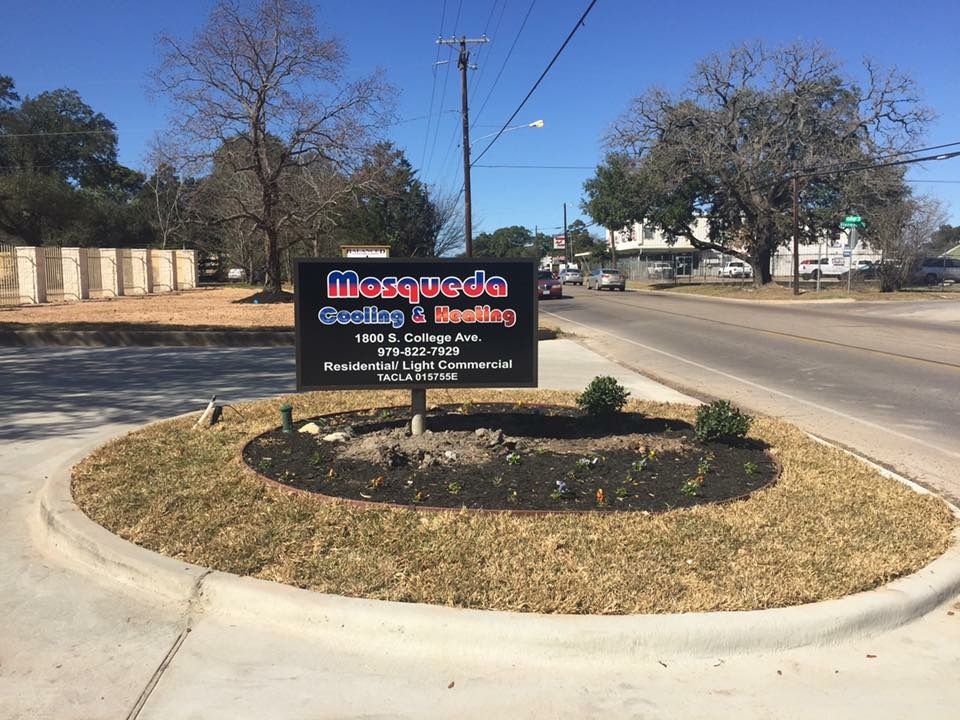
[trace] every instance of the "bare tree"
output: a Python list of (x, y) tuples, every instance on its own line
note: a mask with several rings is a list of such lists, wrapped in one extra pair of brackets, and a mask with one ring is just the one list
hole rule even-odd
[(867, 235), (868, 243), (881, 253), (881, 260), (876, 267), (882, 293), (898, 290), (909, 281), (916, 268), (919, 258), (929, 245), (934, 234), (943, 223), (946, 216), (942, 204), (934, 198), (922, 196), (901, 200), (877, 209), (873, 214)]
[(301, 185), (298, 176), (311, 164), (324, 163), (348, 176), (388, 121), (392, 91), (378, 73), (352, 82), (344, 78), (346, 55), (339, 40), (319, 36), (312, 6), (301, 0), (263, 0), (249, 13), (243, 12), (235, 1), (225, 0), (215, 7), (205, 27), (187, 42), (165, 35), (160, 38), (162, 61), (155, 78), (159, 89), (171, 99), (174, 111), (171, 122), (190, 160), (211, 162), (219, 150), (230, 145), (238, 150), (229, 155), (235, 182), (219, 182), (216, 212), (220, 222), (248, 220), (263, 238), (266, 268), (264, 290), (272, 293), (280, 292), (282, 239), (299, 224), (308, 223), (324, 209), (306, 194), (292, 192)]

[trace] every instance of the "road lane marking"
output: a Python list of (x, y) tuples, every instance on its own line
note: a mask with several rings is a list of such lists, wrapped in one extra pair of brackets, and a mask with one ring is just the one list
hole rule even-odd
[(954, 458), (960, 458), (960, 453), (950, 451), (937, 444), (931, 443), (881, 425), (790, 394), (703, 364), (689, 359), (583, 323), (565, 317), (548, 311), (540, 311), (567, 322), (601, 333), (613, 338), (703, 370), (792, 401), (867, 427), (881, 431)]
[[(615, 300), (611, 297), (602, 301), (637, 309), (704, 322), (713, 325), (722, 325), (769, 335), (822, 344), (847, 349), (852, 349), (895, 358), (915, 361), (953, 369), (960, 369), (960, 364), (899, 353), (844, 343), (837, 341), (816, 338), (746, 325), (668, 310), (647, 305), (629, 303), (622, 300)], [(866, 325), (855, 325), (849, 327), (863, 327)], [(556, 315), (562, 319), (566, 316)]]

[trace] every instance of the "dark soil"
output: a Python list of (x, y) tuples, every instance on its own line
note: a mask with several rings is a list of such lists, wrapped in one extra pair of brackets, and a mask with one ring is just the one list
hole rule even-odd
[[(278, 429), (260, 435), (247, 445), (242, 455), (249, 466), (269, 478), (298, 489), (359, 501), (450, 508), (565, 511), (570, 510), (615, 510), (658, 511), (732, 499), (745, 495), (775, 480), (779, 469), (762, 444), (748, 439), (737, 445), (699, 442), (688, 424), (625, 412), (604, 423), (568, 407), (483, 404), (439, 407), (429, 412), (426, 432), (418, 438), (408, 434), (409, 408), (391, 408), (340, 414), (312, 419), (320, 428), (319, 435), (298, 431), (310, 421), (297, 422), (291, 435)], [(340, 432), (347, 438), (324, 440), (325, 436)]]

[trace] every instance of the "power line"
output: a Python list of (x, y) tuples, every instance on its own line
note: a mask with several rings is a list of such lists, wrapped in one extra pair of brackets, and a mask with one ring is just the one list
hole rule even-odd
[[(486, 64), (480, 62), (480, 58), (486, 56), (482, 53), (485, 48), (481, 47), (477, 49), (476, 57), (479, 70), (473, 77), (470, 82), (469, 94), (473, 95), (481, 80), (485, 70)], [(500, 0), (494, 0), (489, 14), (481, 35), (487, 37), (490, 24), (495, 13)], [(506, 0), (505, 0), (498, 20), (497, 27), (493, 34), (495, 37), (499, 29), (500, 21), (502, 21), (503, 13), (506, 7)]]
[(592, 170), (597, 168), (593, 165), (586, 165), (582, 166), (576, 165), (535, 165), (513, 164), (481, 164), (471, 163), (471, 167), (484, 168), (500, 168), (523, 169), (555, 169), (578, 170)]
[(479, 118), (486, 106), (504, 71), (517, 44), (535, 4), (537, 0), (532, 0), (511, 45), (505, 58), (491, 87), (483, 101), (479, 109), (475, 114), (475, 118)]
[(579, 28), (583, 25), (586, 18), (598, 0), (591, 0), (591, 2), (573, 28), (563, 43), (533, 86), (511, 116), (510, 116), (501, 129), (482, 152), (477, 156), (476, 161), (479, 161), (490, 148), (497, 141), (504, 131), (516, 117), (560, 56)]
[[(439, 63), (441, 49), (439, 45), (437, 47), (435, 61), (432, 69), (433, 73), (433, 77), (430, 102), (428, 114), (428, 122), (425, 134), (420, 166), (423, 167), (426, 156), (426, 151), (430, 135), (431, 120), (433, 112), (437, 81), (437, 67)], [(446, 7), (446, 0), (442, 1), (440, 29), (438, 36), (442, 36)]]

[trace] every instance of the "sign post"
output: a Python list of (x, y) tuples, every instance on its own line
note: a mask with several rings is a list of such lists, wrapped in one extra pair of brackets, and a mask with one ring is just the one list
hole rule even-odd
[(297, 259), (295, 294), (295, 324), (298, 391), (329, 389), (411, 389), (412, 433), (423, 433), (427, 388), (476, 387), (537, 387), (536, 260), (532, 258), (503, 260), (391, 259)]
[(846, 216), (840, 224), (840, 228), (849, 230), (848, 248), (844, 250), (844, 257), (850, 258), (847, 273), (847, 292), (850, 293), (851, 287), (851, 278), (853, 270), (852, 250), (855, 248), (858, 240), (858, 230), (866, 227), (866, 226), (861, 216), (852, 213)]

